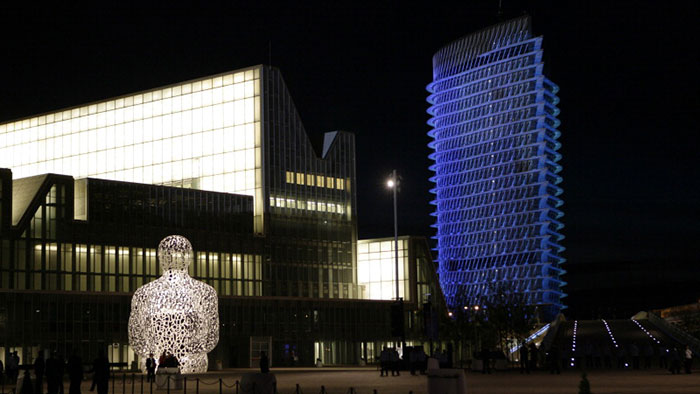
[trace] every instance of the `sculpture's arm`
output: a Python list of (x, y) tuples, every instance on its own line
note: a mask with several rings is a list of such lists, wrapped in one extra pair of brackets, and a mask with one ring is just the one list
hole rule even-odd
[(204, 346), (204, 352), (210, 352), (218, 344), (219, 338), (219, 323), (218, 296), (213, 288), (209, 287), (205, 301), (205, 313), (208, 327), (206, 340)]
[(148, 336), (150, 321), (147, 315), (146, 304), (147, 298), (142, 287), (135, 292), (132, 298), (131, 307), (131, 311), (129, 319), (128, 330), (129, 343), (135, 352), (142, 356), (147, 354), (148, 350)]

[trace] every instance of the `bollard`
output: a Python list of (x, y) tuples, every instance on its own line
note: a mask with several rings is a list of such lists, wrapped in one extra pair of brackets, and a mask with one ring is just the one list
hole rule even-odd
[(373, 394), (378, 394), (376, 389), (374, 389), (373, 392)]
[(152, 379), (150, 382), (149, 391), (150, 389), (150, 394), (152, 394), (153, 390), (152, 391), (153, 381)]
[(325, 388), (326, 387), (322, 385), (321, 388), (320, 394), (327, 394)]
[(111, 376), (112, 380), (112, 394), (115, 394), (115, 379), (114, 374), (110, 374), (113, 376)]
[(125, 390), (126, 380), (125, 374), (123, 374), (122, 377), (122, 394), (125, 394)]
[(183, 394), (186, 394), (187, 392), (187, 378), (185, 375), (183, 378)]
[(165, 375), (167, 376), (167, 394), (170, 394), (170, 374)]
[(140, 393), (143, 394), (144, 378), (142, 374), (141, 376), (141, 384)]
[(135, 374), (132, 373), (131, 385), (132, 387), (131, 394), (135, 394)]
[(222, 380), (223, 379), (219, 378), (219, 394), (222, 394)]
[(199, 378), (196, 378), (196, 394), (199, 394)]
[(239, 394), (239, 382), (237, 379), (235, 383), (236, 389), (236, 394)]
[(300, 385), (298, 384), (296, 384), (296, 389), (295, 394), (301, 394), (300, 389)]

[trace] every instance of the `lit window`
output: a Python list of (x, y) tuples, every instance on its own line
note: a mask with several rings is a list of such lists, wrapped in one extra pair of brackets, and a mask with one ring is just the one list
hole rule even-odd
[(287, 171), (286, 174), (286, 182), (289, 183), (293, 184), (294, 182), (294, 172)]
[(344, 179), (340, 178), (336, 178), (336, 189), (340, 190), (344, 190)]
[(270, 197), (270, 206), (273, 207), (275, 206), (275, 199), (274, 197)]
[(325, 177), (320, 175), (318, 177), (317, 175), (317, 180), (316, 185), (319, 187), (324, 187), (325, 183), (325, 181), (324, 183)]
[(313, 211), (316, 209), (316, 203), (313, 201), (307, 201), (307, 209)]
[(326, 180), (326, 186), (329, 188), (334, 188), (334, 178), (332, 177), (327, 177)]
[(293, 199), (288, 199), (286, 200), (287, 208), (296, 208), (296, 201)]
[(285, 207), (285, 199), (281, 198), (277, 198), (277, 207)]
[(327, 206), (327, 211), (330, 212), (334, 212), (336, 211), (335, 206), (336, 208), (336, 205), (332, 203), (328, 203)]
[(326, 204), (321, 202), (320, 201), (317, 205), (317, 210), (323, 212), (327, 211), (326, 210)]
[(336, 204), (336, 209), (338, 214), (344, 214), (344, 206), (340, 204), (338, 204), (337, 206)]
[(314, 186), (315, 184), (315, 176), (311, 174), (307, 174), (306, 177), (306, 184), (309, 186)]
[(296, 183), (300, 185), (304, 185), (305, 184), (304, 179), (304, 174), (302, 173), (296, 173)]

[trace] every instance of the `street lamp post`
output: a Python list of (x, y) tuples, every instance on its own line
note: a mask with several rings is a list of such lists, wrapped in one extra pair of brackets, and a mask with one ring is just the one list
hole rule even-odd
[(398, 307), (401, 315), (400, 318), (400, 323), (401, 343), (402, 349), (405, 349), (405, 334), (403, 320), (403, 301), (399, 293), (399, 269), (398, 246), (397, 196), (399, 181), (395, 168), (392, 172), (391, 178), (387, 182), (387, 186), (393, 189), (394, 228), (395, 275), (395, 286), (397, 307)]
[(398, 247), (398, 235), (397, 212), (397, 197), (398, 181), (396, 171), (397, 170), (393, 169), (391, 178), (387, 182), (387, 186), (393, 189), (393, 200), (394, 222), (394, 239), (395, 261), (395, 276), (396, 280), (395, 284), (396, 296), (396, 300), (399, 301), (400, 300), (399, 291), (399, 270)]

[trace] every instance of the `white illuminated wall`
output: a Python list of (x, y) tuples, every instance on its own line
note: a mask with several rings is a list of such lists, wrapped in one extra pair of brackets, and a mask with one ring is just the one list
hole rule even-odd
[[(394, 238), (390, 239), (358, 240), (358, 255), (357, 268), (359, 285), (365, 285), (366, 299), (383, 300), (396, 299)], [(408, 262), (408, 240), (399, 238), (398, 244), (399, 276), (399, 295), (405, 300), (409, 300)]]
[(48, 173), (66, 174), (77, 178), (90, 177), (141, 183), (159, 184), (249, 195), (255, 198), (256, 227), (260, 226), (263, 207), (261, 160), (260, 67), (201, 79), (12, 122), (0, 125), (0, 167), (12, 169), (14, 177), (19, 178)]

